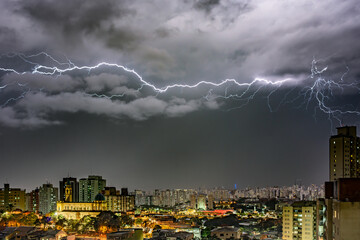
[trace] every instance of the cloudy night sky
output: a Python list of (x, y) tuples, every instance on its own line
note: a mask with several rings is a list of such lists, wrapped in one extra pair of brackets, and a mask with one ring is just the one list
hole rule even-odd
[(305, 184), (321, 184), (328, 179), (328, 139), (340, 125), (360, 125), (360, 30), (360, 4), (358, 0), (297, 1), (265, 0), (253, 0), (111, 1), (3, 0), (0, 6), (0, 183), (9, 182), (11, 186), (32, 189), (48, 181), (56, 185), (61, 178), (69, 175), (80, 178), (90, 175), (102, 175), (107, 181), (107, 185), (135, 189), (213, 187), (232, 188), (235, 183), (241, 188), (248, 186), (276, 186), (291, 185), (299, 178)]

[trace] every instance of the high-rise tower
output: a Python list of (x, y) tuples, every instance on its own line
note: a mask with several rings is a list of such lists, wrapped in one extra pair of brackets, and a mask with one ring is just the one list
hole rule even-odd
[(59, 200), (61, 201), (65, 201), (65, 191), (66, 185), (71, 185), (72, 197), (72, 201), (74, 202), (78, 202), (79, 200), (79, 184), (76, 178), (70, 177), (66, 177), (68, 178), (63, 178), (63, 180), (59, 182), (59, 193), (60, 197)]
[(360, 165), (359, 161), (360, 155), (360, 148), (359, 150), (360, 143), (360, 139), (356, 135), (356, 126), (346, 126), (337, 128), (337, 135), (331, 136), (329, 142), (329, 161), (329, 170), (330, 168), (329, 177), (330, 181), (334, 181), (340, 178), (356, 178), (360, 177)]
[(360, 151), (359, 147), (360, 143), (360, 139), (356, 135), (356, 126), (346, 126), (337, 128), (337, 135), (331, 137), (329, 141), (329, 167), (330, 171), (329, 175), (330, 181), (325, 183), (325, 192), (326, 218), (324, 222), (325, 232), (326, 239), (332, 240), (353, 239), (359, 239), (360, 233), (360, 203), (360, 162), (359, 164)]
[(58, 188), (54, 187), (52, 184), (48, 183), (44, 184), (39, 188), (39, 210), (42, 214), (46, 214), (53, 211), (56, 211), (56, 203), (58, 200)]
[(82, 202), (92, 202), (95, 200), (95, 196), (103, 190), (105, 189), (106, 184), (106, 180), (104, 179), (100, 176), (90, 176), (87, 178), (83, 178), (79, 180), (79, 201)]
[(70, 182), (68, 182), (65, 186), (65, 202), (73, 202), (73, 197), (72, 188)]

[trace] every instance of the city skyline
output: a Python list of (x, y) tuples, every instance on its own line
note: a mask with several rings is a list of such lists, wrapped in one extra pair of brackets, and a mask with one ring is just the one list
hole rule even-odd
[(329, 146), (327, 141), (340, 126), (359, 126), (359, 75), (359, 10), (357, 1), (297, 2), (284, 3), (274, 0), (251, 1), (209, 0), (165, 2), (123, 1), (69, 1), (62, 3), (55, 1), (5, 1), (0, 2), (0, 182), (8, 182), (15, 187), (34, 189), (47, 181), (57, 186), (58, 181), (67, 176), (79, 178), (94, 175), (104, 176), (109, 186), (124, 186), (133, 189), (220, 187), (231, 188), (236, 184), (239, 189), (249, 186), (289, 186), (301, 178), (304, 185), (315, 184), (320, 185), (329, 180)]
[[(227, 187), (218, 185), (214, 186), (199, 186), (191, 187), (183, 186), (174, 188), (170, 187), (156, 187), (147, 189), (138, 187), (130, 188), (126, 185), (120, 184), (106, 184), (106, 187), (110, 187), (123, 188), (129, 189), (130, 192), (134, 192), (138, 190), (146, 192), (153, 192), (156, 190), (178, 190), (176, 189), (184, 190), (184, 189), (200, 191), (215, 190), (219, 190), (234, 191), (236, 190), (241, 191), (245, 191), (253, 189), (259, 189), (282, 188), (288, 188), (296, 186), (305, 188), (313, 186), (320, 187), (324, 185), (324, 183), (320, 184), (311, 183), (309, 184), (303, 184), (302, 179), (297, 179), (292, 183), (288, 184), (276, 185), (258, 185), (254, 186), (248, 185), (249, 186), (239, 187), (236, 183), (232, 186)], [(34, 186), (35, 187), (27, 188), (23, 186), (27, 184), (14, 185), (10, 182), (5, 181), (1, 184), (9, 184), (13, 188), (21, 189), (26, 191), (27, 193), (39, 188), (43, 185), (51, 184), (60, 189), (64, 186), (60, 178), (58, 181), (50, 182), (52, 181), (46, 181)], [(91, 176), (100, 177), (107, 177), (103, 176), (91, 174), (83, 177), (72, 176), (61, 178), (64, 179), (77, 179), (78, 185), (80, 179), (86, 179)], [(59, 189), (59, 199), (63, 199), (64, 197), (63, 193)], [(75, 192), (79, 193), (79, 189)], [(75, 197), (74, 199), (80, 199)]]
[[(21, 211), (40, 212), (43, 214), (56, 211), (56, 203), (73, 203), (75, 204), (86, 203), (90, 204), (104, 198), (109, 202), (108, 208), (112, 208), (110, 205), (117, 209), (112, 211), (118, 211), (117, 204), (112, 205), (112, 201), (129, 202), (132, 210), (136, 207), (148, 206), (167, 207), (177, 207), (184, 208), (188, 207), (205, 210), (204, 203), (204, 197), (211, 199), (209, 202), (217, 201), (221, 205), (223, 201), (263, 201), (267, 199), (275, 201), (312, 201), (325, 197), (325, 190), (324, 185), (318, 186), (313, 184), (308, 186), (300, 185), (300, 183), (290, 186), (254, 187), (255, 188), (248, 187), (244, 189), (227, 189), (223, 188), (195, 189), (160, 189), (146, 190), (136, 189), (131, 191), (126, 187), (111, 186), (102, 184), (107, 180), (100, 176), (89, 175), (88, 178), (79, 179), (71, 177), (64, 178), (59, 183), (59, 188), (56, 184), (46, 183), (34, 189), (28, 190), (12, 186), (8, 183), (4, 183), (4, 187), (0, 189), (0, 210), (4, 211), (12, 207)], [(200, 207), (196, 207), (196, 201), (200, 201)], [(90, 196), (84, 197), (84, 191)], [(214, 209), (212, 204), (210, 209)]]

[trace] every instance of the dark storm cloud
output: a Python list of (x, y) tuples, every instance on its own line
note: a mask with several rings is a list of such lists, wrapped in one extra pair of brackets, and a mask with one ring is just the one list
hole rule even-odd
[(214, 7), (218, 5), (220, 2), (220, 0), (199, 0), (194, 3), (195, 8), (202, 10), (204, 10), (208, 12)]
[[(316, 78), (310, 78), (312, 60), (317, 58), (319, 69), (328, 67), (322, 76), (336, 81), (343, 77), (344, 83), (356, 83), (360, 75), (360, 24), (360, 8), (357, 0), (301, 1), (262, 0), (258, 1), (245, 0), (151, 1), (82, 1), (78, 0), (14, 1), (0, 1), (0, 49), (2, 53), (23, 52), (30, 54), (46, 51), (64, 63), (70, 60), (75, 64), (91, 66), (103, 61), (118, 63), (135, 70), (147, 81), (159, 87), (174, 83), (193, 84), (199, 81), (219, 82), (227, 78), (234, 78), (240, 83), (247, 83), (258, 77), (275, 81), (291, 77), (292, 81), (277, 89), (267, 86), (256, 92), (258, 85), (246, 92), (247, 99), (224, 99), (223, 94), (240, 94), (244, 89), (230, 84), (221, 88), (201, 87), (193, 90), (173, 89), (165, 94), (157, 94), (149, 88), (139, 89), (141, 85), (134, 75), (108, 68), (87, 72), (76, 71), (55, 76), (32, 74), (0, 73), (0, 121), (5, 137), (10, 139), (1, 150), (10, 159), (25, 159), (35, 151), (36, 158), (40, 160), (68, 158), (68, 162), (79, 162), (78, 170), (92, 164), (98, 168), (97, 161), (102, 158), (111, 159), (107, 163), (119, 166), (123, 164), (132, 169), (138, 169), (149, 179), (164, 179), (149, 173), (160, 170), (167, 179), (185, 179), (186, 184), (191, 184), (191, 176), (201, 182), (212, 181), (209, 177), (217, 174), (221, 166), (232, 174), (222, 173), (218, 175), (228, 183), (239, 178), (265, 181), (262, 176), (273, 177), (267, 171), (258, 169), (257, 162), (291, 182), (294, 175), (305, 175), (318, 182), (324, 181), (324, 170), (320, 176), (308, 172), (315, 160), (322, 159), (315, 169), (319, 170), (327, 151), (322, 143), (327, 140), (329, 124), (317, 126), (312, 118), (314, 108), (321, 121), (327, 121), (328, 114), (322, 115), (313, 99), (309, 105), (300, 94), (302, 88), (311, 86)], [(358, 106), (355, 90), (334, 91), (333, 106)], [(35, 65), (25, 63), (18, 58), (2, 56), (1, 62), (20, 71), (32, 71)], [(40, 64), (54, 64), (48, 58), (41, 56), (30, 60)], [(322, 136), (307, 141), (306, 127)], [(20, 139), (27, 154), (23, 155), (14, 149)], [(178, 166), (182, 173), (172, 176), (174, 164), (186, 162)], [(307, 144), (303, 149), (312, 149), (294, 155), (297, 146)], [(53, 143), (49, 148), (34, 148), (43, 145), (49, 137)], [(19, 127), (36, 127), (34, 132), (20, 131)], [(245, 103), (250, 103), (241, 110), (225, 111), (221, 110), (236, 109)], [(258, 142), (265, 147), (267, 151), (259, 151)], [(132, 177), (125, 171), (123, 181)], [(53, 146), (63, 146), (68, 152), (59, 149)], [(77, 133), (78, 141), (70, 142)], [(119, 150), (117, 141), (125, 146)], [(278, 107), (280, 103), (289, 103), (285, 106)], [(204, 173), (199, 173), (198, 169), (205, 169)], [(270, 114), (269, 109), (279, 112)], [(31, 140), (38, 137), (35, 145)], [(291, 170), (296, 162), (298, 168)]]
[[(4, 77), (3, 83), (6, 87), (2, 89), (3, 94), (17, 92), (17, 96), (18, 100), (9, 102), (9, 104), (0, 108), (1, 112), (0, 123), (7, 126), (14, 127), (36, 127), (49, 125), (53, 124), (57, 125), (62, 122), (57, 119), (53, 120), (49, 116), (59, 112), (67, 112), (71, 113), (84, 112), (92, 114), (109, 116), (117, 119), (126, 117), (135, 120), (142, 121), (154, 116), (161, 115), (172, 117), (177, 117), (201, 109), (216, 109), (218, 106), (214, 99), (193, 99), (187, 100), (183, 98), (174, 97), (166, 98), (151, 96), (145, 94), (139, 90), (140, 86), (133, 88), (129, 83), (129, 79), (124, 76), (106, 73), (101, 73), (97, 75), (91, 75), (84, 77), (73, 77), (69, 75), (62, 75), (55, 78), (50, 76), (42, 75), (38, 76), (31, 74), (22, 74), (24, 75), (10, 74)], [(114, 99), (105, 96), (115, 95)], [(19, 84), (24, 87), (19, 90)], [(27, 93), (28, 89), (33, 90)], [(125, 95), (129, 98), (124, 99)], [(17, 84), (13, 84), (16, 80)]]
[(134, 32), (134, 30), (126, 29), (127, 28), (121, 29), (114, 29), (112, 26), (108, 31), (104, 32), (103, 31), (100, 35), (106, 36), (106, 45), (111, 48), (113, 48), (119, 50), (133, 50), (138, 46), (140, 41), (142, 40), (142, 36), (139, 34)]
[[(134, 67), (152, 78), (156, 78), (155, 73), (163, 80), (172, 81), (195, 81), (204, 79), (203, 75), (214, 76), (208, 80), (217, 81), (226, 77), (231, 77), (248, 82), (254, 75), (280, 75), (290, 69), (297, 73), (308, 71), (312, 58), (326, 58), (333, 55), (351, 64), (359, 47), (357, 39), (359, 34), (357, 1), (339, 2), (335, 0), (323, 2), (244, 1), (225, 0), (221, 1), (206, 0), (196, 1), (182, 1), (164, 4), (161, 0), (150, 3), (138, 1), (108, 1), (21, 1), (13, 4), (9, 1), (3, 4), (4, 18), (18, 18), (22, 24), (12, 22), (4, 27), (14, 35), (21, 39), (29, 39), (16, 44), (28, 52), (43, 48), (66, 54), (70, 57), (82, 62), (109, 59), (113, 59), (124, 63), (131, 62)], [(166, 67), (158, 62), (158, 58), (144, 58), (150, 50), (165, 53), (172, 58)], [(4, 39), (5, 44), (12, 44), (11, 38)], [(189, 48), (190, 54), (185, 54)], [(205, 65), (202, 59), (207, 59)], [(203, 9), (208, 14), (203, 14)]]
[(34, 0), (36, 1), (19, 1), (19, 8), (20, 14), (24, 14), (33, 20), (46, 27), (46, 29), (52, 29), (55, 31), (61, 31), (65, 36), (69, 34), (92, 33), (101, 29), (106, 22), (114, 18), (118, 18), (129, 13), (130, 12), (122, 8), (121, 2), (110, 0), (101, 1), (101, 3), (94, 1), (86, 1), (78, 0), (61, 2), (52, 0), (48, 1)]
[(0, 45), (0, 49), (2, 52), (6, 52), (9, 49), (11, 49), (18, 44), (18, 40), (17, 39), (15, 30), (9, 28), (5, 26), (4, 27), (0, 27), (0, 43), (3, 43)]
[(128, 9), (122, 2), (110, 0), (102, 1), (85, 1), (77, 0), (75, 1), (67, 1), (66, 3), (57, 1), (35, 1), (30, 3), (29, 1), (22, 1), (19, 5), (19, 11), (37, 24), (41, 25), (48, 34), (51, 34), (64, 41), (64, 44), (70, 44), (74, 46), (83, 44), (84, 38), (91, 36), (97, 38), (106, 42), (106, 46), (113, 48), (124, 49), (134, 45), (140, 36), (130, 29), (125, 27), (114, 27), (113, 22), (127, 16), (136, 14), (135, 9)]
[[(216, 82), (228, 78), (234, 78), (241, 82), (251, 82), (256, 76), (276, 80), (291, 77), (297, 85), (307, 84), (306, 79), (310, 74), (311, 62), (314, 58), (322, 60), (321, 64), (329, 66), (329, 72), (334, 78), (339, 77), (350, 67), (345, 80), (352, 82), (360, 70), (356, 67), (359, 63), (360, 44), (358, 40), (360, 32), (358, 10), (356, 1), (339, 2), (334, 0), (326, 2), (284, 2), (275, 0), (269, 1), (237, 1), (225, 0), (221, 1), (207, 0), (174, 2), (165, 4), (162, 0), (151, 3), (140, 1), (53, 1), (3, 1), (2, 16), (11, 20), (8, 24), (0, 23), (0, 36), (5, 46), (23, 49), (27, 52), (33, 52), (38, 49), (45, 50), (57, 48), (56, 52), (65, 54), (79, 62), (87, 64), (108, 60), (128, 64), (149, 81), (158, 86), (164, 86), (170, 83), (183, 83), (192, 84), (202, 80)], [(55, 80), (50, 77), (29, 74), (18, 76), (11, 74), (2, 78), (2, 83), (9, 85), (3, 92), (14, 91), (17, 85), (11, 83), (16, 81), (33, 89), (39, 89), (47, 94), (43, 95), (43, 101), (53, 101), (53, 95), (78, 93), (93, 94), (91, 101), (105, 101), (98, 95), (124, 94), (133, 101), (150, 96), (137, 93), (137, 88), (128, 85), (135, 80), (120, 81), (123, 76), (115, 77), (119, 73), (104, 75), (77, 76), (65, 74)], [(197, 96), (195, 91), (188, 101), (200, 101), (203, 95)], [(20, 108), (26, 112), (31, 112), (32, 106), (28, 104)], [(185, 96), (173, 96), (180, 99)], [(160, 101), (169, 101), (170, 97)], [(214, 91), (215, 95), (223, 93)], [(11, 19), (18, 19), (17, 23)]]

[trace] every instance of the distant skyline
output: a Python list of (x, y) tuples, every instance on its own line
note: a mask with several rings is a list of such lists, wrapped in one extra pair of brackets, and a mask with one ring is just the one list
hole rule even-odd
[[(82, 0), (17, 1), (3, 0), (0, 4), (0, 183), (8, 182), (14, 187), (33, 189), (48, 181), (55, 185), (69, 174), (77, 178), (100, 174), (106, 179), (108, 185), (133, 189), (219, 187), (274, 186), (292, 185), (296, 179), (302, 179), (303, 184), (322, 184), (328, 180), (329, 159), (328, 138), (342, 125), (360, 126), (360, 40), (360, 6), (357, 0), (344, 1), (332, 0), (323, 2), (315, 1), (244, 0), (150, 1)], [(89, 69), (102, 62), (106, 64)]]

